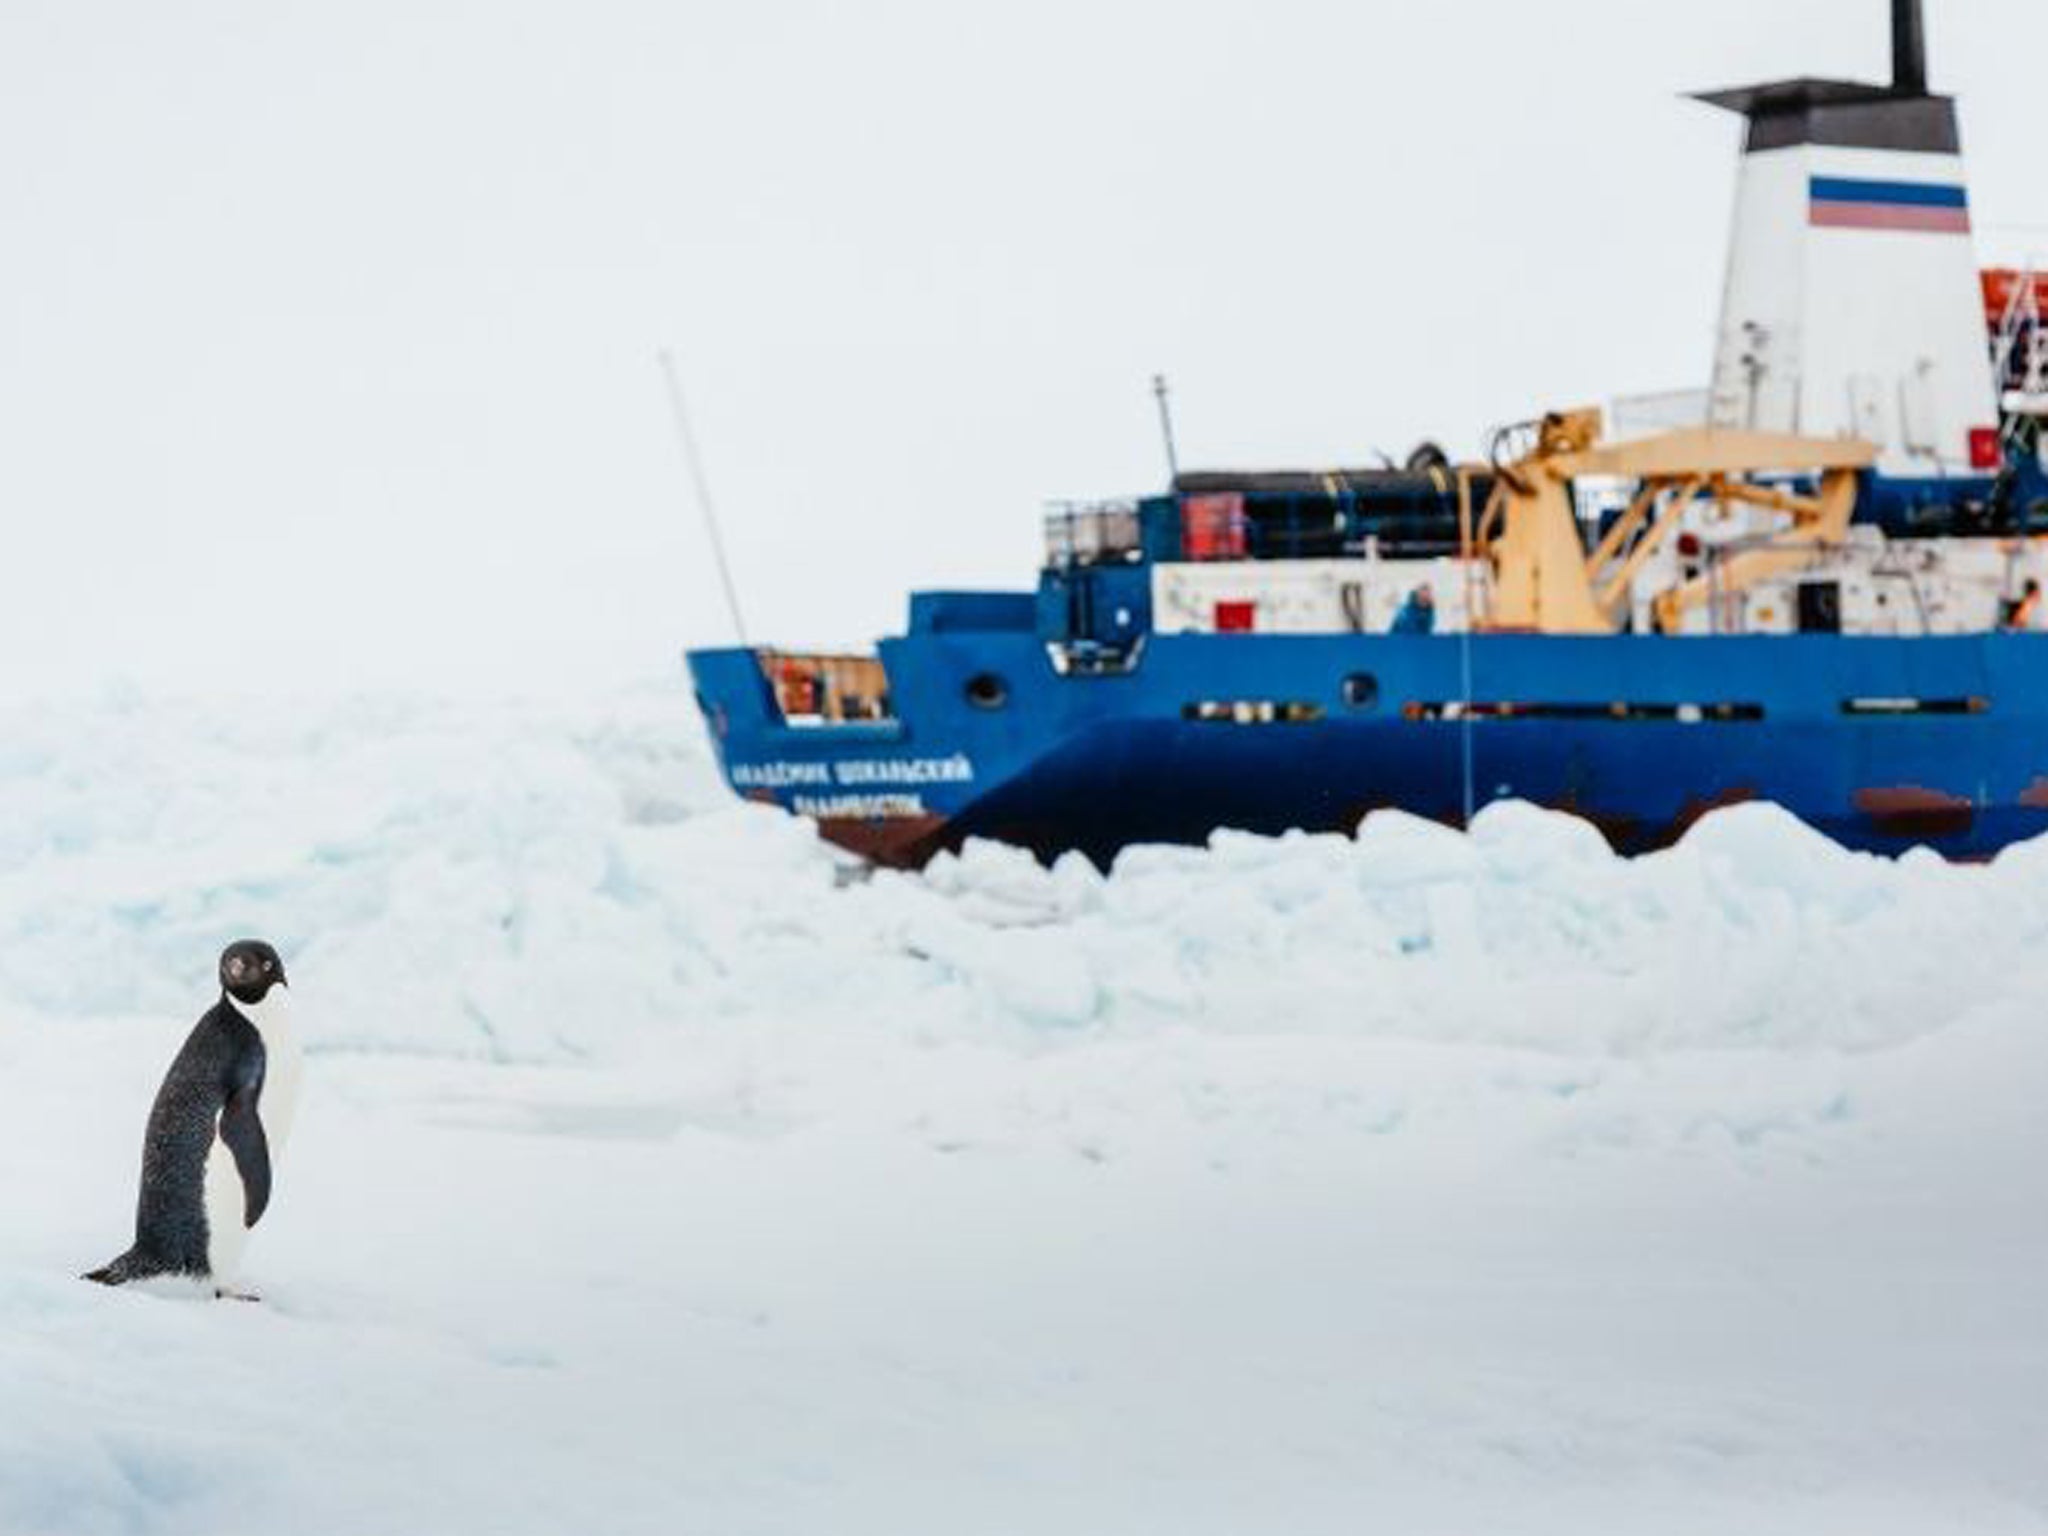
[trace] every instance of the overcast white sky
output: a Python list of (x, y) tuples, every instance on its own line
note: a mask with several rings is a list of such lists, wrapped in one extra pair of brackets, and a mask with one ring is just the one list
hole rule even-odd
[[(994, 8), (926, 0), (697, 5), (631, 0), (364, 0), (321, 5), (6, 0), (0, 34), (0, 695), (60, 694), (122, 678), (150, 689), (565, 686), (663, 674), (684, 645), (722, 639), (728, 627), (666, 416), (654, 354), (668, 344), (681, 360), (755, 637), (849, 645), (899, 626), (911, 586), (1029, 584), (1042, 499), (1154, 489), (1163, 473), (1146, 380), (1158, 368), (1174, 381), (1184, 461), (1205, 465), (1369, 460), (1431, 434), (1469, 452), (1486, 424), (1554, 404), (1705, 382), (1739, 125), (1679, 94), (1793, 72), (1882, 77), (1889, 67), (1885, 0), (1595, 0), (1218, 4), (1051, 0)], [(1928, 0), (1933, 81), (1960, 94), (1983, 254), (2048, 247), (2048, 189), (2038, 120), (2048, 9), (2036, 0)]]

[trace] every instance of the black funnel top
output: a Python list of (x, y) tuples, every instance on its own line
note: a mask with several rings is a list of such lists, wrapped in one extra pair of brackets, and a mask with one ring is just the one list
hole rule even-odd
[(1747, 153), (1801, 144), (1956, 154), (1961, 151), (1952, 98), (1928, 94), (1921, 0), (1891, 0), (1893, 78), (1889, 86), (1808, 77), (1698, 94), (1697, 99), (1744, 115), (1749, 121)]
[(1925, 96), (1927, 85), (1924, 29), (1920, 0), (1892, 0), (1893, 90), (1902, 96)]

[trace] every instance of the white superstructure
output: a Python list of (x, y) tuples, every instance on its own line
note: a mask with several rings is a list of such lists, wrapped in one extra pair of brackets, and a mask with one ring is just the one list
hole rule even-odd
[(1878, 447), (1880, 472), (1904, 476), (1985, 473), (1998, 467), (1996, 395), (1990, 370), (1959, 133), (1952, 99), (1927, 93), (1916, 0), (1894, 6), (1895, 80), (1890, 87), (1805, 78), (1704, 94), (1701, 98), (1747, 118), (1710, 395), (1709, 420), (1716, 426), (1868, 440)]

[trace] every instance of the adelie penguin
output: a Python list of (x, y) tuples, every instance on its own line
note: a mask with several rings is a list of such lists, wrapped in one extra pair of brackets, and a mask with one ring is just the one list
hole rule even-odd
[(159, 1276), (180, 1276), (213, 1283), (217, 1296), (240, 1295), (232, 1287), (246, 1238), (268, 1208), (299, 1088), (301, 1049), (289, 1017), (289, 990), (282, 961), (271, 944), (246, 939), (229, 945), (219, 959), (220, 1000), (202, 1016), (173, 1062), (155, 1098), (145, 1133), (134, 1246), (85, 1278), (112, 1285)]

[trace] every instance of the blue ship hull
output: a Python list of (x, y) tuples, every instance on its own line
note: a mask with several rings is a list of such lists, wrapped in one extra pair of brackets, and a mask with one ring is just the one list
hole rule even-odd
[[(1035, 592), (913, 594), (908, 634), (882, 643), (875, 663), (715, 649), (690, 656), (700, 700), (733, 788), (818, 820), (829, 838), (880, 859), (910, 864), (975, 835), (1106, 862), (1133, 842), (1200, 842), (1219, 828), (1348, 830), (1382, 807), (1462, 825), (1488, 802), (1513, 797), (1583, 815), (1624, 853), (1664, 846), (1717, 805), (1772, 801), (1847, 846), (1893, 854), (1918, 844), (1970, 859), (2048, 828), (2048, 540), (2048, 416), (2039, 415), (2040, 283), (2020, 272), (1974, 275), (1952, 101), (1927, 94), (1917, 2), (1893, 5), (1895, 81), (1888, 87), (1798, 78), (1701, 96), (1748, 119), (1746, 155), (1817, 152), (1743, 177), (1713, 379), (1689, 428), (1607, 440), (1599, 410), (1556, 411), (1494, 432), (1483, 461), (1458, 464), (1426, 442), (1400, 467), (1180, 471), (1162, 378), (1155, 382), (1173, 480), (1159, 495), (1052, 508)], [(1836, 174), (1838, 151), (1888, 169)]]
[(973, 835), (1018, 843), (1047, 858), (1074, 849), (1103, 864), (1133, 842), (1199, 843), (1217, 828), (1351, 830), (1368, 811), (1391, 807), (1457, 825), (1492, 799), (1518, 798), (1585, 816), (1623, 853), (1665, 846), (1710, 808), (1748, 800), (1773, 801), (1846, 846), (1892, 854), (1923, 843), (1952, 858), (1982, 857), (2048, 828), (2048, 636), (2004, 633), (1901, 639), (1834, 635), (1659, 637), (1149, 634), (1126, 670), (1062, 674), (1034, 630), (922, 630), (882, 643), (895, 719), (834, 725), (786, 724), (754, 651), (694, 651), (689, 662), (726, 776), (738, 793), (814, 817), (833, 840), (885, 862), (914, 864)]

